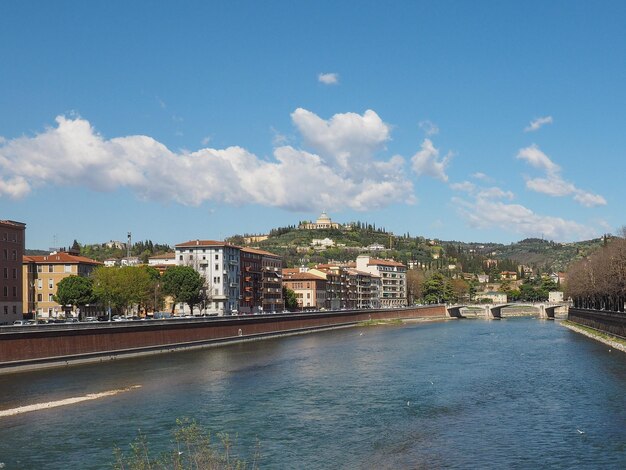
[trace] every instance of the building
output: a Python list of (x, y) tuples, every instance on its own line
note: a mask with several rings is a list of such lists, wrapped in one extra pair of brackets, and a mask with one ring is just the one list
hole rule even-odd
[(120, 259), (120, 266), (137, 266), (141, 264), (141, 260), (137, 257), (136, 256), (132, 256), (130, 257), (124, 257)]
[(481, 283), (488, 283), (489, 281), (489, 275), (485, 274), (478, 274), (477, 277), (478, 282)]
[(357, 309), (365, 309), (374, 308), (372, 301), (373, 291), (375, 296), (375, 301), (378, 302), (378, 294), (377, 283), (381, 280), (369, 273), (352, 268), (347, 268), (346, 271), (347, 275), (350, 304)]
[(23, 299), (23, 284), (22, 259), (25, 247), (25, 232), (26, 224), (8, 220), (0, 220), (0, 256), (2, 260), (0, 276), (0, 325), (12, 324), (14, 321), (23, 319), (23, 315), (26, 309)]
[(513, 280), (513, 281), (517, 280), (518, 274), (517, 276), (517, 272), (513, 271), (502, 271), (500, 274), (501, 281), (502, 280)]
[(259, 250), (262, 255), (262, 307), (264, 312), (279, 312), (285, 309), (283, 293), (283, 284), (282, 271), (283, 261), (279, 256), (263, 250)]
[(293, 272), (293, 270), (283, 270), (283, 283), (285, 287), (294, 291), (298, 302), (298, 308), (306, 310), (318, 310), (325, 307), (326, 303), (326, 279), (322, 276), (310, 273), (305, 271), (301, 272)]
[(220, 315), (228, 315), (238, 313), (241, 292), (240, 267), (241, 248), (221, 241), (207, 240), (193, 240), (175, 245), (175, 257), (177, 265), (191, 266), (205, 278), (205, 297), (206, 301), (203, 307), (193, 312), (186, 312), (187, 305), (179, 304), (179, 313), (190, 313), (194, 314), (207, 313), (216, 313)]
[[(359, 255), (356, 260), (356, 269), (380, 278), (380, 282), (378, 294), (378, 299), (382, 308), (407, 306), (406, 276), (406, 266), (401, 263), (391, 260), (386, 260), (374, 258), (366, 255)], [(373, 307), (379, 307), (374, 305)]]
[(66, 306), (59, 305), (53, 298), (57, 291), (58, 283), (63, 279), (70, 276), (89, 276), (95, 268), (104, 265), (100, 262), (89, 258), (80, 256), (74, 252), (54, 252), (49, 255), (39, 256), (23, 256), (22, 262), (23, 282), (23, 301), (29, 316), (36, 316), (36, 318), (56, 318), (60, 316), (65, 316)]
[(341, 225), (332, 221), (324, 210), (315, 223), (311, 222), (307, 222), (300, 224), (299, 229), (309, 230), (332, 229), (340, 229)]
[(477, 293), (474, 298), (477, 301), (488, 301), (494, 304), (503, 304), (507, 303), (507, 294), (502, 292), (492, 291), (488, 291), (483, 293)]
[(163, 275), (168, 266), (176, 265), (176, 254), (173, 252), (153, 256), (148, 259), (148, 265), (155, 268)]
[(329, 238), (325, 238), (323, 239), (313, 239), (310, 244), (314, 247), (321, 247), (319, 248), (324, 249), (335, 246), (335, 242), (331, 239)]

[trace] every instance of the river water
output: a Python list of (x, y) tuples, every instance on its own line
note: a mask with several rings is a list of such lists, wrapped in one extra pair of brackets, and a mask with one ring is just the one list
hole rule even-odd
[(327, 468), (624, 468), (626, 461), (626, 355), (570, 331), (554, 322), (525, 318), (497, 321), (467, 320), (344, 329), (201, 350), (0, 376), (0, 410), (137, 385), (141, 388), (97, 400), (13, 416), (0, 418), (0, 460), (7, 469), (109, 469), (115, 443), (126, 450), (140, 428), (155, 449), (169, 443), (176, 418), (190, 417), (211, 430), (238, 434), (239, 447), (245, 457), (259, 439), (262, 468), (280, 469)]

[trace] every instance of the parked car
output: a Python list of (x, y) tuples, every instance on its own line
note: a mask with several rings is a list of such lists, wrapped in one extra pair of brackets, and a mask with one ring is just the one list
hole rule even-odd
[(77, 323), (78, 321), (78, 319), (74, 317), (70, 317), (65, 319), (65, 323)]
[(90, 316), (86, 316), (83, 321), (86, 322), (96, 322), (98, 321), (96, 317)]
[(13, 322), (14, 327), (15, 326), (24, 326), (28, 325), (28, 324), (27, 320), (17, 320)]

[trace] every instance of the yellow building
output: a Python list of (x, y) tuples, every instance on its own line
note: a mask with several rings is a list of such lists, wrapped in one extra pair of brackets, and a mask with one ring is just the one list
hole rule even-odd
[(27, 313), (31, 316), (36, 313), (37, 318), (54, 318), (59, 316), (63, 310), (62, 306), (55, 302), (53, 298), (57, 291), (57, 285), (63, 279), (70, 276), (89, 276), (94, 269), (103, 264), (98, 261), (67, 252), (61, 252), (43, 256), (23, 256), (22, 270), (23, 274), (23, 304)]
[(332, 229), (340, 229), (341, 225), (337, 223), (332, 221), (326, 212), (322, 212), (322, 213), (315, 223), (310, 222), (301, 224), (299, 227), (300, 229), (309, 230)]

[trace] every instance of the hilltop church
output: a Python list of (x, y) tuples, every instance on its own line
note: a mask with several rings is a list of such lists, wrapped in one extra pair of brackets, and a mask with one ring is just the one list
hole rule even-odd
[(324, 210), (314, 224), (313, 222), (301, 223), (298, 228), (306, 230), (332, 229), (341, 229), (342, 225), (338, 223), (332, 221)]

